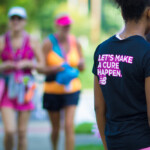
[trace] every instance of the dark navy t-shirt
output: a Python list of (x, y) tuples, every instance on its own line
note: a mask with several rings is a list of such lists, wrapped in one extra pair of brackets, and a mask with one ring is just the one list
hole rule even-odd
[(120, 40), (114, 36), (109, 39), (98, 46), (95, 52), (94, 59), (93, 73), (98, 77), (99, 83), (102, 90), (106, 105), (106, 125), (105, 132), (107, 144), (109, 150), (138, 150), (150, 146), (150, 128), (148, 124), (147, 111), (145, 91), (145, 78), (150, 76), (150, 45), (143, 37), (136, 35), (138, 36), (132, 36), (124, 40)]

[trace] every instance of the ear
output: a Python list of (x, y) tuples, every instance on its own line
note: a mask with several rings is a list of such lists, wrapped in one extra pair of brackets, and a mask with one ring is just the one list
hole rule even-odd
[(150, 19), (150, 7), (148, 7), (147, 12), (147, 18)]
[(146, 8), (143, 14), (144, 17), (149, 20), (150, 18), (150, 7), (146, 7)]
[(121, 11), (122, 18), (124, 18), (122, 8)]

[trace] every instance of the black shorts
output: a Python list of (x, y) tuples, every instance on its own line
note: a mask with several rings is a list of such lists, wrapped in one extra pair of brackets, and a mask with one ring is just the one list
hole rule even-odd
[(59, 111), (63, 108), (67, 106), (76, 105), (78, 104), (79, 99), (80, 91), (77, 92), (69, 94), (60, 94), (62, 95), (54, 94), (50, 94), (44, 93), (43, 100), (43, 108), (48, 110), (51, 111)]

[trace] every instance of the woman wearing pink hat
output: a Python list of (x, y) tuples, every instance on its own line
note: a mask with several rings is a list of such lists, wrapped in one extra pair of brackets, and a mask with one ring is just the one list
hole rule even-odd
[[(5, 150), (14, 150), (14, 137), (17, 130), (18, 137), (18, 150), (27, 150), (27, 144), (26, 137), (27, 127), (29, 119), (30, 113), (34, 108), (33, 102), (31, 101), (35, 86), (32, 84), (32, 80), (33, 76), (31, 74), (32, 69), (37, 68), (33, 62), (34, 58), (38, 60), (38, 66), (43, 63), (40, 51), (40, 45), (38, 41), (30, 37), (27, 32), (23, 29), (25, 28), (27, 15), (25, 9), (21, 7), (14, 7), (10, 9), (8, 14), (9, 20), (9, 31), (4, 34), (4, 35), (0, 37), (0, 58), (2, 62), (0, 65), (0, 76), (1, 74), (0, 80), (4, 82), (0, 82), (3, 87), (1, 86), (0, 106), (4, 128), (5, 135), (4, 138), (4, 146)], [(15, 115), (16, 111), (18, 115), (17, 120)], [(27, 92), (25, 96), (24, 92)], [(30, 81), (30, 85), (28, 84)]]
[(64, 68), (63, 72), (62, 70), (56, 73), (52, 74), (47, 74), (44, 86), (44, 97), (43, 106), (48, 112), (51, 121), (52, 127), (52, 131), (51, 138), (53, 146), (53, 149), (56, 150), (57, 148), (57, 144), (59, 135), (60, 123), (60, 110), (64, 108), (65, 116), (65, 134), (66, 150), (73, 150), (74, 148), (74, 118), (76, 107), (78, 103), (81, 86), (80, 80), (78, 78), (78, 70), (83, 72), (84, 68), (84, 61), (83, 56), (81, 51), (81, 47), (74, 36), (70, 35), (70, 29), (72, 22), (71, 18), (66, 14), (60, 14), (55, 20), (55, 24), (57, 31), (56, 33), (49, 35), (47, 39), (44, 41), (43, 50), (43, 54), (44, 52), (47, 67), (51, 67), (60, 68), (62, 65), (62, 68)]

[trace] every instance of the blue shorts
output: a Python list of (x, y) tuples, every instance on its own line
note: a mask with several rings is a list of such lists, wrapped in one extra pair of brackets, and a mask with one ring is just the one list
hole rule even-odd
[(77, 92), (69, 94), (63, 94), (59, 95), (55, 94), (50, 94), (44, 93), (43, 100), (43, 108), (48, 110), (51, 111), (59, 111), (64, 108), (64, 107), (73, 105), (77, 105), (79, 100), (80, 91)]

